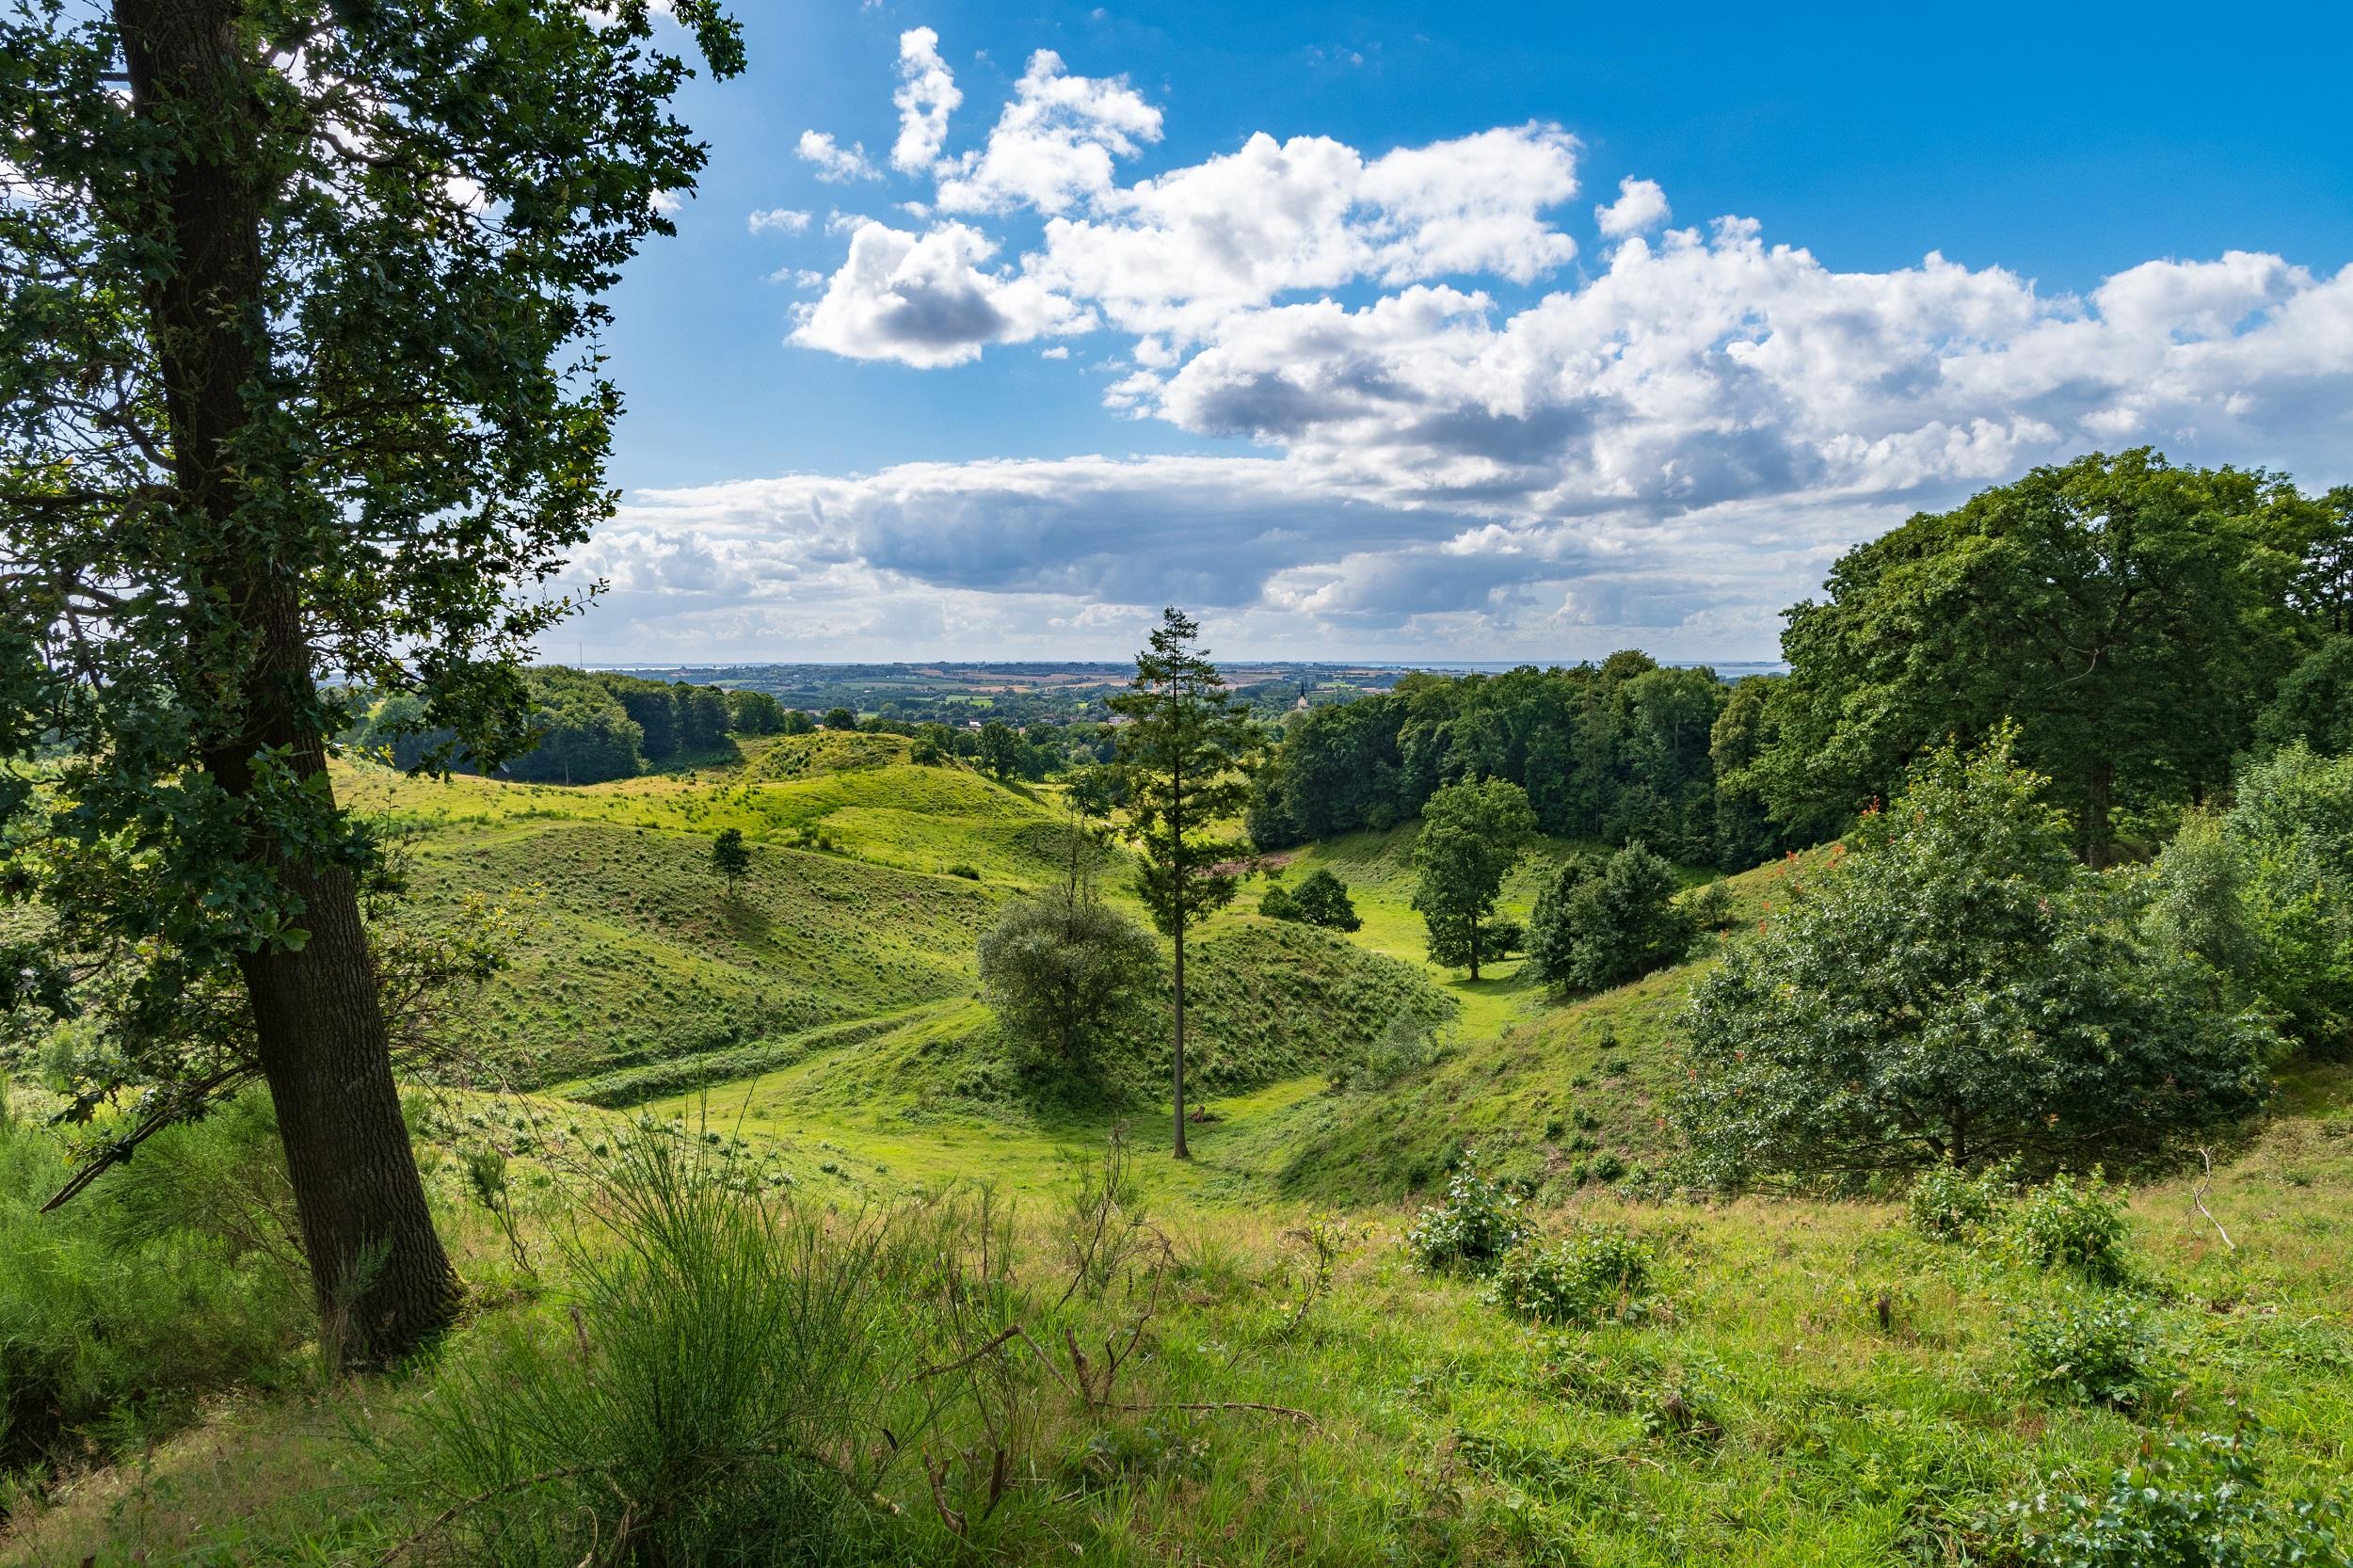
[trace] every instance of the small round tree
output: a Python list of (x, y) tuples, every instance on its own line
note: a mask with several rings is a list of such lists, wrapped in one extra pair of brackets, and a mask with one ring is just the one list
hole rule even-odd
[(1593, 991), (1622, 984), (1679, 960), (1691, 943), (1696, 922), (1673, 902), (1679, 886), (1673, 865), (1637, 841), (1625, 846), (1606, 862), (1583, 854), (1570, 858), (1541, 891), (1530, 922), (1529, 952), (1539, 977), (1555, 989)]
[(2045, 780), (2016, 762), (2008, 727), (1973, 756), (1949, 746), (1931, 755), (1891, 808), (1866, 816), (1835, 864), (1760, 933), (1737, 943), (1695, 991), (1679, 1025), (1689, 1035), (1689, 1073), (1677, 1112), (1710, 1175), (1729, 1181), (1767, 1173), (1824, 1176), (1915, 1168), (1946, 1160), (1967, 1168), (2016, 1158), (2030, 1170), (2148, 1155), (2182, 1133), (2247, 1112), (2263, 1101), (2272, 1033), (2253, 1016), (2221, 1005), (2196, 962), (2145, 939), (2128, 916), (2132, 884), (2079, 866), (2066, 815), (2042, 801)]
[(712, 866), (726, 878), (730, 893), (738, 889), (751, 868), (751, 856), (741, 828), (729, 827), (721, 831), (714, 839), (711, 854)]
[(1085, 1075), (1099, 1068), (1105, 1046), (1142, 1013), (1159, 990), (1161, 957), (1158, 945), (1140, 922), (1091, 897), (1071, 901), (1050, 895), (1016, 904), (980, 941), (979, 959), (984, 996), (1018, 1059)]

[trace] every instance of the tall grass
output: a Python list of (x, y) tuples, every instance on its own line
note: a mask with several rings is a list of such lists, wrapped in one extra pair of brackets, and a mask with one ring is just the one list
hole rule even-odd
[(297, 1375), (312, 1320), (309, 1287), (289, 1234), (291, 1208), (267, 1102), (257, 1095), (238, 1101), (203, 1124), (172, 1129), (147, 1142), (139, 1155), (56, 1213), (40, 1210), (72, 1172), (67, 1152), (50, 1129), (0, 1110), (0, 1475), (19, 1471), (31, 1491), (58, 1467), (107, 1458), (168, 1432), (192, 1416), (204, 1396), (227, 1386), (280, 1384)]
[[(455, 1363), (419, 1410), (418, 1429), (381, 1448), (391, 1471), (430, 1521), (410, 1548), (421, 1558), (469, 1563), (824, 1564), (866, 1559), (890, 1516), (873, 1502), (888, 1474), (928, 1435), (958, 1380), (925, 1376), (925, 1357), (994, 1313), (954, 1254), (969, 1217), (939, 1209), (834, 1214), (748, 1176), (703, 1142), (642, 1123), (595, 1179), (587, 1223), (564, 1238), (557, 1310), (494, 1333)], [(955, 1323), (937, 1320), (942, 1300), (958, 1308)]]

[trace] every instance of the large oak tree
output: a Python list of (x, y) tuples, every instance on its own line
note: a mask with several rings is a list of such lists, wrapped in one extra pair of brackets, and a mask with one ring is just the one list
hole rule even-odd
[(2325, 512), (2281, 478), (2257, 471), (2178, 469), (2146, 449), (2039, 469), (1945, 514), (1923, 514), (1842, 557), (1832, 570), (1826, 600), (1795, 606), (1782, 643), (1792, 673), (1771, 690), (1772, 747), (1731, 783), (1757, 790), (1779, 821), (1801, 837), (1820, 834), (1900, 785), (1909, 763), (1949, 737), (1982, 740), (2006, 717), (2017, 722), (2019, 757), (2053, 778), (2054, 796), (2075, 819), (2078, 852), (2096, 867), (2110, 856), (2119, 808), (2196, 798), (2227, 783), (2233, 754), (2248, 743), (2253, 719), (2314, 629), (2290, 600), (2306, 552), (2328, 527)]
[(272, 1093), (321, 1311), (348, 1354), (393, 1355), (446, 1321), (456, 1292), (405, 1136), (360, 889), (381, 858), (373, 836), (339, 806), (325, 765), (350, 683), (417, 696), (420, 720), (486, 766), (525, 742), (528, 709), (520, 670), (537, 635), (573, 606), (547, 584), (612, 504), (601, 472), (618, 400), (597, 350), (605, 293), (704, 156), (665, 105), (689, 72), (672, 46), (692, 43), (721, 76), (741, 67), (738, 35), (706, 0), (593, 8), (558, 0), (15, 0), (0, 29), (0, 890), (45, 912), (41, 944), (0, 960), (0, 1005), (102, 1006), (112, 1090), (145, 1085), (167, 1111), (256, 1070)]

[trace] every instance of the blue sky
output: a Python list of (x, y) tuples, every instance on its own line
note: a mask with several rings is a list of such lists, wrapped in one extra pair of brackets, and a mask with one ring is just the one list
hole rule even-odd
[(2041, 460), (2148, 440), (2183, 458), (2283, 466), (2313, 485), (2353, 479), (2353, 158), (2337, 77), (2353, 38), (2345, 8), (2035, 8), (1934, 16), (1922, 8), (1060, 7), (744, 5), (751, 70), (683, 100), (712, 167), (618, 291), (611, 365), (630, 402), (612, 467), (624, 512), (581, 556), (613, 589), (576, 632), (590, 660), (1121, 656), (1163, 599), (1183, 599), (1230, 654), (1574, 659), (1635, 645), (1673, 657), (1769, 657), (1782, 606), (1812, 589), (1840, 547)]

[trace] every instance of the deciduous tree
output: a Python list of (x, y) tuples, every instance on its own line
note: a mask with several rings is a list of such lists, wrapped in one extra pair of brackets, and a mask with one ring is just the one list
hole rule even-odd
[[(70, 752), (38, 794), (21, 774), (0, 782), (0, 888), (40, 899), (56, 926), (40, 950), (0, 960), (0, 1000), (65, 1000), (71, 963), (109, 976), (116, 1086), (216, 1083), (258, 1068), (272, 1093), (312, 1274), (330, 1337), (355, 1357), (394, 1355), (446, 1322), (456, 1294), (404, 1131), (359, 886), (379, 856), (374, 837), (339, 806), (325, 764), (348, 718), (342, 682), (422, 697), (420, 715), (486, 767), (512, 753), (528, 729), (523, 667), (536, 637), (573, 606), (544, 585), (612, 505), (600, 473), (618, 395), (600, 373), (600, 297), (704, 155), (664, 105), (688, 72), (645, 0), (601, 9), (567, 3), (348, 5), (321, 0), (115, 0), (110, 8), (25, 0), (0, 25), (0, 123), (8, 127), (0, 259), (0, 757), (20, 758), (51, 737)], [(665, 7), (720, 75), (741, 67), (737, 35), (706, 0)], [(233, 985), (241, 1005), (205, 1016), (217, 1076), (187, 1078), (191, 997), (217, 1000)]]
[(1432, 962), (1466, 967), (1473, 981), (1479, 980), (1481, 963), (1502, 955), (1495, 933), (1489, 929), (1504, 878), (1536, 835), (1538, 823), (1523, 789), (1504, 779), (1491, 778), (1459, 783), (1438, 791), (1423, 808), (1421, 829), (1414, 844), (1413, 860), (1418, 875), (1411, 905), (1425, 918)]
[(2015, 1159), (2038, 1170), (2146, 1155), (2184, 1134), (2252, 1110), (2267, 1093), (2266, 1058), (2278, 1040), (2260, 1020), (2218, 1000), (2204, 966), (2143, 937), (2131, 915), (2137, 884), (2082, 867), (2072, 854), (2067, 814), (2042, 798), (2047, 782), (2014, 758), (2015, 731), (2006, 725), (1977, 753), (1940, 747), (1888, 808), (1865, 815), (1844, 854), (1700, 983), (1682, 1019), (1689, 1060), (1677, 1112), (1706, 1166), (1727, 1180), (1778, 1173), (1841, 1177), (1950, 1162), (1968, 1168)]

